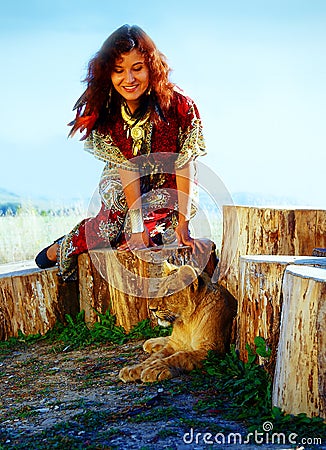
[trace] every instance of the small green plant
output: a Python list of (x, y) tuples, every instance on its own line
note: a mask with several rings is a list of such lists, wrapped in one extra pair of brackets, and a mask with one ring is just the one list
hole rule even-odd
[(128, 339), (147, 339), (157, 337), (162, 337), (170, 335), (172, 331), (172, 326), (167, 327), (163, 327), (158, 325), (152, 327), (149, 319), (144, 319), (137, 324), (133, 327), (128, 335)]
[(243, 420), (248, 427), (249, 431), (254, 430), (260, 431), (265, 421), (273, 422), (274, 432), (292, 432), (302, 436), (318, 437), (325, 434), (326, 425), (321, 417), (308, 418), (306, 414), (292, 415), (286, 414), (279, 408), (272, 406), (271, 396), (272, 392), (272, 381), (271, 377), (264, 367), (256, 363), (258, 355), (268, 360), (271, 353), (262, 337), (256, 337), (254, 350), (247, 344), (246, 348), (248, 353), (247, 362), (241, 361), (234, 345), (227, 354), (222, 358), (211, 352), (204, 364), (205, 373), (211, 376), (211, 385), (215, 390), (214, 396), (211, 392), (209, 400), (201, 399), (196, 406), (198, 410), (216, 410), (227, 418), (234, 420)]
[(17, 337), (12, 337), (5, 341), (0, 341), (0, 354), (4, 356), (19, 345), (26, 345), (41, 340), (45, 340), (53, 344), (55, 351), (70, 350), (80, 349), (90, 345), (98, 345), (102, 343), (111, 343), (120, 345), (129, 341), (139, 339), (147, 339), (153, 337), (166, 336), (170, 334), (172, 327), (165, 328), (160, 326), (152, 327), (149, 319), (145, 319), (133, 327), (128, 334), (123, 327), (116, 325), (116, 317), (108, 310), (103, 314), (96, 312), (100, 320), (89, 326), (85, 321), (85, 316), (84, 311), (79, 312), (75, 318), (66, 314), (66, 323), (56, 323), (54, 327), (43, 336), (39, 334), (26, 336), (20, 330)]
[(60, 331), (58, 334), (58, 328), (55, 332), (55, 339), (63, 342), (65, 346), (71, 349), (81, 348), (93, 344), (97, 345), (104, 342), (108, 342), (116, 344), (122, 344), (131, 340), (140, 339), (146, 339), (150, 337), (163, 336), (167, 335), (172, 330), (157, 326), (152, 328), (149, 319), (143, 320), (133, 327), (128, 334), (122, 326), (116, 326), (116, 317), (112, 313), (108, 309), (104, 314), (96, 312), (100, 320), (89, 326), (85, 323), (84, 314), (82, 310), (77, 316), (75, 320), (69, 315), (66, 316), (67, 323), (65, 327), (59, 327)]
[(116, 317), (111, 314), (110, 310), (108, 310), (103, 314), (96, 311), (96, 313), (100, 319), (99, 322), (95, 322), (90, 328), (90, 332), (95, 342), (110, 342), (118, 344), (122, 344), (128, 340), (127, 334), (122, 326), (116, 326)]
[(6, 340), (4, 341), (0, 341), (0, 356), (4, 356), (8, 354), (14, 349), (20, 346), (30, 344), (45, 338), (45, 337), (39, 334), (33, 335), (24, 335), (19, 329), (17, 337), (10, 337)]
[(232, 418), (243, 419), (248, 417), (248, 411), (250, 411), (250, 415), (263, 418), (268, 417), (271, 403), (271, 392), (272, 388), (270, 375), (261, 367), (255, 363), (258, 354), (247, 345), (248, 357), (248, 361), (244, 362), (240, 360), (237, 352), (232, 345), (230, 352), (226, 354), (223, 359), (218, 358), (215, 354), (211, 353), (206, 361), (204, 366), (207, 373), (215, 378), (215, 388), (222, 393), (223, 397), (227, 397), (231, 403), (232, 414)]
[(62, 324), (57, 324), (55, 328), (47, 333), (47, 338), (53, 341), (61, 341), (64, 345), (66, 349), (71, 348), (71, 349), (82, 348), (93, 343), (93, 339), (84, 319), (84, 311), (79, 312), (74, 320), (70, 315), (66, 315), (66, 323), (64, 327)]
[(118, 344), (122, 344), (131, 340), (167, 335), (171, 332), (171, 328), (167, 329), (159, 326), (152, 327), (149, 319), (145, 319), (133, 327), (128, 334), (122, 326), (116, 326), (116, 317), (108, 310), (103, 314), (96, 311), (99, 321), (89, 326), (85, 323), (83, 310), (77, 316), (75, 320), (69, 315), (66, 316), (67, 322), (66, 326), (61, 327), (61, 332), (56, 334), (56, 339), (61, 341), (73, 348), (81, 348), (91, 344), (99, 344), (104, 342), (108, 342)]
[[(259, 336), (258, 336), (254, 338), (254, 343), (256, 347), (254, 352), (252, 353), (260, 356), (260, 357), (269, 359), (271, 355), (271, 350), (267, 345), (265, 339)], [(247, 343), (247, 351), (250, 352), (250, 345), (249, 347)]]

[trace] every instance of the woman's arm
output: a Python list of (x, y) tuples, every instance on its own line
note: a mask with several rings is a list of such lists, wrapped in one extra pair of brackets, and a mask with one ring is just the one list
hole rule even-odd
[(138, 171), (130, 171), (119, 168), (119, 174), (121, 179), (123, 190), (125, 195), (131, 221), (131, 235), (127, 242), (119, 247), (120, 250), (145, 248), (151, 246), (152, 244), (148, 231), (143, 222), (140, 183), (140, 175)]
[(191, 208), (192, 191), (193, 187), (194, 171), (194, 165), (192, 161), (191, 161), (181, 168), (176, 169), (176, 182), (178, 193), (178, 224), (175, 230), (177, 236), (178, 244), (191, 246), (192, 250), (195, 250), (195, 240), (190, 236), (189, 229), (189, 224)]
[(138, 171), (126, 170), (119, 168), (119, 173), (127, 203), (129, 209), (142, 209), (141, 199), (140, 184), (140, 175)]

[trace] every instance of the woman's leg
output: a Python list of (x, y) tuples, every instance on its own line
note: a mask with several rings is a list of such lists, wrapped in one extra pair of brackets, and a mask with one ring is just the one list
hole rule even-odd
[(53, 267), (55, 266), (57, 261), (57, 257), (56, 252), (57, 252), (59, 247), (59, 243), (58, 242), (62, 239), (59, 240), (56, 241), (51, 245), (45, 248), (36, 256), (35, 261), (38, 267), (43, 269)]
[[(105, 247), (116, 246), (121, 237), (120, 235), (125, 219), (125, 211), (115, 211), (108, 209), (102, 202), (102, 207), (96, 217), (89, 218), (84, 220), (80, 223), (69, 233), (64, 237), (57, 248), (57, 258), (59, 265), (59, 274), (62, 276), (63, 280), (76, 279), (77, 256), (82, 253), (86, 252), (91, 249)], [(51, 251), (51, 256), (55, 251), (54, 245)]]
[(37, 265), (41, 268), (47, 268), (55, 266), (58, 261), (60, 274), (65, 278), (71, 276), (69, 274), (75, 271), (77, 259), (77, 255), (85, 252), (90, 249), (98, 247), (103, 247), (113, 245), (119, 240), (119, 236), (125, 219), (125, 211), (114, 211), (108, 208), (102, 203), (101, 209), (95, 217), (85, 219), (75, 226), (73, 230), (44, 249), (39, 253), (35, 259)]
[(57, 260), (57, 253), (59, 246), (59, 244), (55, 242), (54, 244), (53, 244), (47, 249), (46, 254), (47, 258), (51, 261), (56, 262)]

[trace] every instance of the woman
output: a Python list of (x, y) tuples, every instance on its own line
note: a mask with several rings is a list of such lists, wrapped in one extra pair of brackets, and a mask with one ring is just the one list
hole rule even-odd
[(170, 69), (163, 54), (159, 51), (149, 36), (140, 27), (124, 25), (111, 34), (99, 51), (89, 63), (86, 80), (87, 88), (75, 106), (77, 113), (69, 136), (73, 136), (77, 131), (84, 132), (85, 149), (106, 163), (99, 185), (101, 208), (96, 217), (85, 219), (69, 233), (42, 251), (36, 258), (36, 263), (42, 268), (54, 266), (58, 261), (59, 271), (65, 281), (75, 276), (77, 255), (95, 247), (114, 246), (122, 250), (143, 248), (176, 240), (179, 245), (190, 245), (194, 250), (195, 242), (189, 232), (189, 219), (195, 211), (192, 205), (192, 192), (194, 172), (194, 161), (197, 156), (205, 154), (201, 123), (197, 108), (193, 101), (182, 93), (169, 79)]

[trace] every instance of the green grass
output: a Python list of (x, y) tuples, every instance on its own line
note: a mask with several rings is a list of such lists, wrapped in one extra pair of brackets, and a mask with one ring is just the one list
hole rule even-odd
[(0, 355), (5, 355), (15, 348), (42, 340), (46, 341), (53, 344), (53, 350), (57, 351), (82, 349), (90, 345), (99, 345), (102, 343), (122, 344), (132, 340), (145, 339), (162, 336), (168, 336), (171, 332), (171, 327), (151, 326), (149, 319), (145, 319), (133, 327), (128, 334), (123, 327), (115, 325), (116, 317), (108, 311), (104, 314), (97, 313), (99, 317), (99, 322), (96, 322), (91, 326), (85, 323), (84, 316), (84, 310), (77, 314), (76, 318), (66, 314), (66, 323), (64, 324), (59, 322), (50, 330), (44, 335), (39, 334), (27, 336), (20, 331), (17, 338), (12, 337), (5, 341), (0, 341)]

